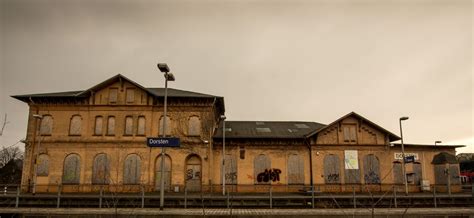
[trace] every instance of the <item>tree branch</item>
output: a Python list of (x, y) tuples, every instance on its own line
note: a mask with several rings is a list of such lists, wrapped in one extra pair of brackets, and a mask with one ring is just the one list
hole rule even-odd
[(1, 130), (0, 131), (0, 136), (2, 136), (6, 125), (8, 124), (7, 118), (7, 114), (5, 113), (4, 119)]

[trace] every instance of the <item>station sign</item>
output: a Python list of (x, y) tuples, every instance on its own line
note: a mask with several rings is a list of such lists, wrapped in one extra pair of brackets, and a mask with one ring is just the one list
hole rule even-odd
[(180, 147), (180, 140), (179, 138), (169, 137), (148, 137), (147, 140), (147, 146), (150, 147)]
[[(409, 157), (413, 157), (413, 161), (412, 162), (419, 160), (419, 158), (418, 153), (405, 153), (405, 162), (407, 162), (408, 158)], [(397, 160), (403, 160), (403, 154), (401, 153), (394, 153), (394, 159)]]

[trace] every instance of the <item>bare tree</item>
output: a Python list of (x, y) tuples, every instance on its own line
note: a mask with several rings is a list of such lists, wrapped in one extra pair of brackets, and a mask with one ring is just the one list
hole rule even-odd
[(0, 152), (0, 168), (1, 168), (6, 165), (6, 164), (12, 160), (23, 159), (23, 153), (18, 146), (10, 146), (8, 147), (2, 146), (2, 148)]

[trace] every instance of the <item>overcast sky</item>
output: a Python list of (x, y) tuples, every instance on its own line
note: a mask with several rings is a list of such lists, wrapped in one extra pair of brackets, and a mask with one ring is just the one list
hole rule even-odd
[(10, 95), (66, 91), (87, 89), (119, 73), (147, 87), (163, 87), (164, 79), (156, 67), (156, 62), (167, 62), (177, 79), (169, 87), (224, 96), (228, 120), (274, 120), (313, 121), (328, 124), (353, 110), (399, 136), (398, 117), (410, 116), (403, 124), (405, 143), (431, 143), (440, 139), (445, 144), (464, 144), (469, 146), (460, 152), (474, 152), (473, 113), (473, 27), (472, 2), (451, 0), (347, 1), (280, 1), (262, 0), (208, 1), (92, 0), (71, 1), (67, 0), (1, 0), (0, 95), (0, 115), (8, 114), (8, 124), (4, 133), (0, 138), (0, 145), (9, 146), (26, 136), (28, 105), (9, 97)]

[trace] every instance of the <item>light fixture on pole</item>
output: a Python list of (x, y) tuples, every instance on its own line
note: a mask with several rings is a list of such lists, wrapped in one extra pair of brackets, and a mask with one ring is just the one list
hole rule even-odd
[[(40, 146), (41, 144), (41, 124), (43, 117), (42, 115), (38, 114), (33, 114), (33, 118), (39, 120), (39, 127), (36, 134), (38, 138), (38, 145), (37, 149), (34, 149), (34, 164), (33, 185), (32, 192), (33, 196), (36, 192), (37, 180), (37, 164)], [(34, 144), (33, 145), (34, 147)]]
[(434, 144), (436, 147), (438, 143), (439, 144), (443, 142), (438, 140), (437, 141), (436, 140)]
[(400, 118), (399, 119), (400, 132), (401, 140), (402, 158), (403, 159), (402, 162), (403, 166), (402, 168), (402, 172), (404, 180), (405, 190), (405, 194), (408, 195), (408, 188), (406, 172), (405, 160), (405, 156), (404, 145), (403, 138), (402, 125), (402, 121), (407, 120), (410, 118), (408, 117), (402, 117)]
[[(165, 84), (164, 105), (163, 126), (163, 138), (166, 137), (166, 131), (167, 111), (167, 97), (168, 81), (175, 81), (175, 76), (171, 73), (169, 73), (170, 69), (166, 63), (158, 63), (157, 66), (160, 71), (164, 73), (165, 80)], [(163, 210), (164, 204), (164, 176), (165, 152), (165, 148), (161, 146), (161, 153), (160, 158), (161, 156), (160, 177), (160, 210)]]
[(223, 134), (223, 142), (222, 159), (222, 192), (224, 196), (225, 194), (225, 182), (226, 184), (225, 177), (225, 134), (226, 130), (225, 123), (226, 116), (225, 115), (221, 115), (220, 118), (222, 119), (223, 123), (223, 130), (222, 128)]

